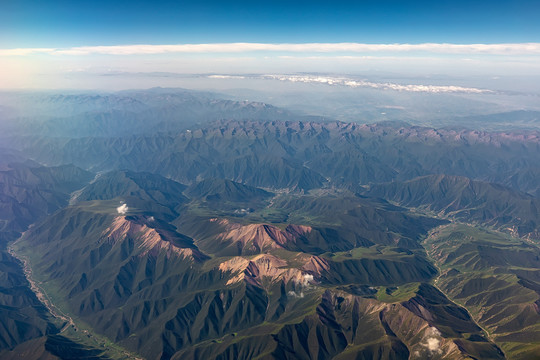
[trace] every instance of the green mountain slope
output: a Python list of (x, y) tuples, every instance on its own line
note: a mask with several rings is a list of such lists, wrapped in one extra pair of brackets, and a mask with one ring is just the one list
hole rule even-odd
[(93, 174), (71, 165), (55, 167), (45, 167), (28, 164), (13, 163), (10, 168), (0, 172), (0, 231), (3, 235), (14, 234), (24, 231), (28, 225), (40, 218), (57, 210), (67, 204), (71, 193), (90, 181)]
[(449, 216), (462, 221), (487, 225), (525, 237), (539, 238), (540, 222), (540, 200), (529, 195), (511, 190), (500, 185), (478, 181), (471, 180), (467, 178), (443, 175), (431, 175), (418, 178), (402, 183), (398, 182), (373, 185), (364, 193), (371, 196), (378, 196), (409, 207), (419, 207)]
[(208, 201), (221, 201), (244, 202), (255, 201), (272, 196), (272, 194), (264, 190), (223, 179), (208, 179), (197, 183), (187, 189), (185, 194), (193, 198), (201, 198)]
[(187, 187), (175, 181), (157, 175), (143, 172), (123, 171), (112, 171), (103, 174), (99, 174), (91, 183), (80, 190), (74, 193), (70, 200), (70, 204), (76, 204), (83, 201), (100, 200), (118, 200), (118, 206), (125, 203), (128, 208), (137, 209), (139, 214), (151, 214), (154, 216), (171, 220), (178, 215), (177, 210), (182, 204), (188, 200), (182, 193)]
[[(7, 249), (7, 243), (14, 240), (32, 223), (68, 204), (70, 193), (81, 187), (91, 179), (94, 175), (73, 166), (43, 167), (27, 160), (23, 163), (11, 162), (14, 158), (7, 157), (2, 160), (10, 160), (6, 167), (0, 172), (0, 318), (0, 358), (16, 357), (21, 358), (39, 358), (34, 352), (27, 353), (28, 344), (36, 339), (48, 339), (59, 332), (62, 324), (54, 320), (54, 318), (32, 290), (25, 276), (26, 265), (13, 256)], [(14, 348), (18, 349), (11, 353), (6, 352)]]
[(434, 231), (426, 241), (427, 250), (442, 270), (442, 274), (437, 282), (438, 286), (455, 300), (464, 305), (471, 311), (477, 322), (483, 326), (511, 359), (534, 359), (540, 355), (540, 314), (538, 310), (540, 302), (540, 251), (536, 245), (510, 238), (502, 234), (463, 225), (449, 225)]

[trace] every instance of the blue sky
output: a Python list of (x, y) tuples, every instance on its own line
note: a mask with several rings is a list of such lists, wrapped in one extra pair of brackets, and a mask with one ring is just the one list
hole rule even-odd
[(540, 38), (540, 1), (501, 0), (485, 1), (448, 1), (444, 0), (422, 1), (395, 1), (391, 0), (353, 1), (176, 1), (50, 0), (2, 0), (0, 4), (0, 48), (33, 47), (65, 47), (99, 45), (205, 43), (228, 42), (291, 42), (296, 43), (319, 42), (402, 43), (443, 42), (462, 43), (535, 42)]
[[(164, 72), (190, 74), (267, 74), (309, 72), (355, 74), (386, 72), (420, 77), (432, 74), (446, 74), (454, 76), (484, 75), (489, 76), (531, 75), (540, 76), (540, 0), (449, 1), (445, 0), (419, 1), (374, 0), (370, 1), (232, 1), (20, 0), (0, 0), (0, 88), (87, 87), (109, 87), (117, 83), (104, 82), (103, 74)], [(145, 87), (147, 83), (132, 82), (130, 86)], [(83, 80), (74, 74), (87, 76)]]

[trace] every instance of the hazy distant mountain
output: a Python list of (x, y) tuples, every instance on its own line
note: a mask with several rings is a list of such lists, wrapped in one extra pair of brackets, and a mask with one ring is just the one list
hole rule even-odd
[(202, 128), (170, 135), (156, 134), (136, 137), (88, 138), (79, 139), (25, 138), (17, 142), (17, 148), (36, 160), (50, 164), (72, 164), (95, 171), (125, 169), (155, 173), (188, 184), (207, 178), (224, 178), (249, 185), (268, 188), (294, 188), (305, 191), (327, 185), (356, 189), (359, 185), (396, 179), (402, 181), (429, 174), (448, 174), (507, 184), (523, 191), (536, 191), (534, 181), (528, 173), (537, 169), (540, 162), (539, 137), (537, 132), (508, 132), (494, 133), (469, 130), (438, 130), (430, 128), (412, 127), (402, 123), (363, 125), (341, 123), (221, 121)]
[(26, 136), (31, 135), (74, 138), (93, 136), (100, 137), (142, 135), (152, 132), (174, 132), (188, 129), (221, 119), (250, 120), (290, 120), (299, 118), (289, 111), (259, 102), (226, 100), (216, 94), (175, 89), (157, 89), (153, 91), (127, 91), (111, 94), (60, 94), (38, 93), (29, 94), (23, 93), (1, 94), (0, 101), (11, 105), (15, 110), (7, 114), (0, 125), (0, 129), (5, 136), (21, 135)]
[[(480, 115), (458, 117), (453, 120), (452, 126), (459, 126), (466, 127), (470, 129), (499, 130), (503, 130), (515, 128), (538, 130), (540, 123), (540, 111), (524, 110), (515, 110), (517, 111), (502, 112)], [(442, 121), (439, 123), (442, 125)]]

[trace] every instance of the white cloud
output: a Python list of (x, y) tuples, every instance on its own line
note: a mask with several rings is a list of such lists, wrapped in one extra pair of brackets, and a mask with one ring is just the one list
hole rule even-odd
[(295, 293), (297, 292), (291, 290), (291, 291), (288, 292), (288, 296), (292, 297), (303, 298), (304, 296), (304, 295), (303, 291), (298, 292), (300, 293)]
[(491, 90), (457, 86), (437, 85), (410, 84), (378, 83), (362, 80), (358, 80), (342, 77), (316, 76), (306, 75), (265, 75), (261, 77), (267, 79), (271, 79), (283, 81), (309, 83), (317, 83), (331, 85), (337, 85), (355, 88), (359, 87), (386, 90), (390, 90), (410, 92), (441, 93), (472, 93), (477, 94), (494, 93)]
[(129, 209), (127, 205), (128, 204), (122, 204), (122, 205), (116, 208), (117, 212), (122, 215), (125, 215)]
[(209, 75), (208, 78), (215, 79), (245, 79), (245, 76), (233, 75)]
[(314, 279), (313, 275), (309, 274), (304, 274), (303, 277), (303, 281), (302, 285), (304, 286), (308, 286), (310, 282), (312, 282)]
[(303, 278), (295, 280), (296, 283), (298, 287), (297, 287), (296, 291), (292, 291), (292, 290), (288, 292), (288, 296), (300, 298), (304, 298), (304, 289), (307, 290), (312, 288), (311, 283), (312, 283), (314, 279), (313, 275), (309, 274), (303, 274)]
[(0, 49), (0, 56), (21, 56), (42, 53), (56, 55), (84, 55), (97, 54), (120, 55), (138, 55), (176, 53), (237, 53), (262, 51), (273, 52), (313, 53), (362, 53), (385, 52), (424, 52), (444, 54), (496, 54), (500, 55), (533, 54), (540, 54), (540, 43), (513, 43), (491, 44), (460, 44), (438, 43), (408, 44), (373, 44), (351, 43), (305, 43), (301, 44), (285, 43), (280, 44), (260, 43), (216, 43), (212, 44), (195, 44), (153, 45), (144, 44), (132, 45), (98, 46), (86, 46), (66, 48), (44, 48)]
[(441, 352), (440, 345), (440, 341), (439, 336), (440, 338), (441, 334), (435, 327), (430, 327), (426, 332), (426, 342), (421, 344), (425, 347), (432, 353), (435, 353), (440, 354)]
[(428, 338), (427, 341), (427, 346), (430, 351), (439, 353), (440, 351), (440, 340), (436, 338)]

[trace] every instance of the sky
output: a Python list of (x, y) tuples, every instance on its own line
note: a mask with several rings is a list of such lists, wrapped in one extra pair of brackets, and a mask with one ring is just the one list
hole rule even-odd
[(540, 75), (540, 1), (501, 0), (487, 1), (468, 0), (406, 1), (381, 0), (365, 1), (154, 1), (0, 0), (0, 72), (2, 88), (99, 87), (99, 82), (89, 82), (73, 74), (160, 73), (222, 73), (226, 74), (257, 73), (295, 73), (304, 71), (327, 73), (355, 73), (384, 72), (416, 74), (439, 73), (470, 75), (509, 76)]

